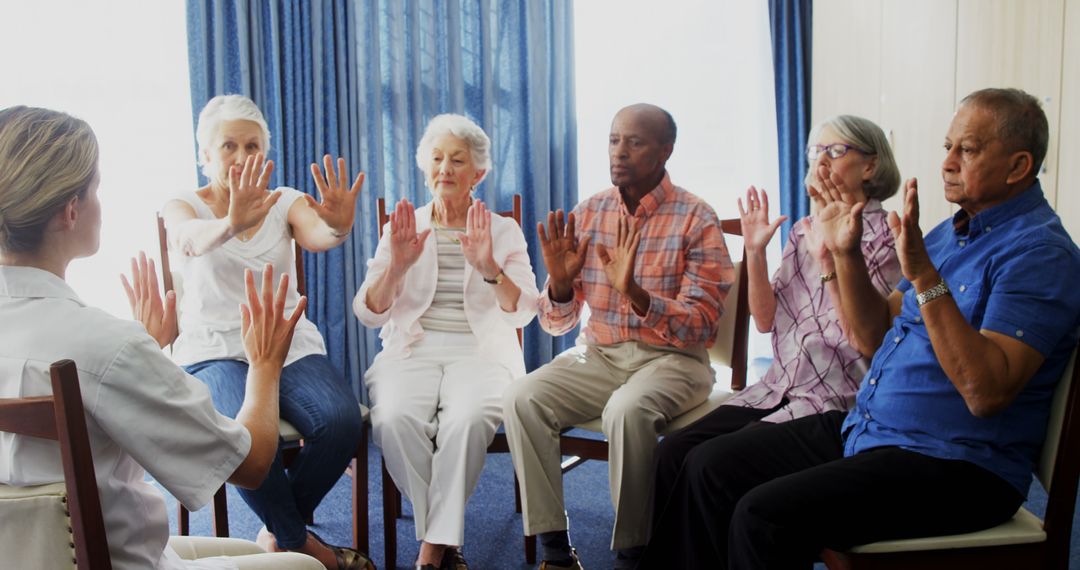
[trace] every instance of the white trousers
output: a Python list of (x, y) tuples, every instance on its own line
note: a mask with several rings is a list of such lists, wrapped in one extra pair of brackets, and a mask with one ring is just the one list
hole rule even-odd
[(465, 504), (475, 489), (485, 461), (487, 450), (501, 421), (503, 392), (512, 380), (510, 372), (503, 366), (480, 354), (473, 334), (428, 332), (412, 349), (407, 359), (380, 360), (364, 375), (371, 404), (372, 438), (381, 449), (388, 472), (413, 506), (417, 539), (434, 544), (459, 545), (463, 544)]
[(704, 348), (688, 352), (631, 341), (618, 344), (572, 348), (512, 385), (505, 393), (505, 430), (521, 490), (524, 530), (527, 535), (567, 529), (561, 470), (560, 429), (602, 417), (602, 428), (609, 445), (609, 481), (615, 516), (611, 547), (617, 549), (646, 545), (650, 520), (649, 507), (653, 476), (653, 458), (659, 432), (675, 417), (702, 403), (710, 393), (714, 377)]
[[(184, 560), (197, 562), (193, 566), (198, 567), (197, 561), (217, 557), (226, 557), (228, 562), (235, 564), (239, 570), (325, 570), (324, 566), (315, 558), (299, 553), (292, 552), (268, 553), (253, 542), (239, 539), (191, 536), (170, 536), (168, 545)], [(220, 565), (212, 565), (213, 560), (206, 560), (208, 567), (220, 567)]]

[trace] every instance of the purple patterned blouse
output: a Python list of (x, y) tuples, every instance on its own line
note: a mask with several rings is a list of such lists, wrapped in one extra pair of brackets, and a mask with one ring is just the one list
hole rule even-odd
[[(772, 332), (773, 362), (761, 380), (730, 398), (725, 404), (761, 409), (775, 407), (786, 397), (789, 403), (761, 420), (778, 423), (812, 414), (835, 410), (847, 410), (852, 406), (860, 383), (870, 362), (848, 343), (841, 328), (838, 311), (820, 280), (821, 268), (807, 249), (801, 224), (796, 223), (790, 233), (780, 266), (773, 278), (773, 288), (777, 304)], [(902, 277), (893, 237), (887, 223), (887, 214), (878, 200), (869, 200), (863, 211), (864, 230), (861, 247), (873, 285), (882, 295), (889, 295)]]

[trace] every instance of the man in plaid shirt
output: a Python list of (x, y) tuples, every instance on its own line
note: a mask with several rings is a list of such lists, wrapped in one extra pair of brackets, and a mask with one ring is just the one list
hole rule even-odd
[(537, 224), (548, 278), (539, 302), (540, 325), (551, 334), (563, 334), (576, 326), (586, 303), (591, 313), (577, 346), (512, 385), (504, 400), (505, 427), (521, 489), (525, 534), (539, 534), (544, 553), (541, 569), (582, 568), (570, 546), (563, 500), (559, 429), (601, 417), (609, 448), (609, 477), (616, 516), (611, 548), (619, 550), (617, 566), (631, 567), (647, 540), (653, 456), (659, 431), (673, 418), (700, 404), (709, 395), (714, 379), (706, 349), (713, 343), (723, 301), (735, 275), (714, 209), (695, 195), (672, 184), (665, 168), (677, 134), (672, 115), (654, 105), (640, 104), (621, 109), (614, 118), (608, 145), (612, 187), (580, 203), (565, 221), (561, 210), (549, 214), (547, 226)]

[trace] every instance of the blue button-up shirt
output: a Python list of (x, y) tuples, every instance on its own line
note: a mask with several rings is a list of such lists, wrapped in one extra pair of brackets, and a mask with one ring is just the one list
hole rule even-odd
[(1030, 189), (1007, 202), (978, 213), (960, 230), (965, 212), (935, 227), (925, 238), (927, 250), (965, 319), (975, 327), (1007, 335), (1031, 346), (1045, 357), (1045, 361), (1008, 408), (987, 419), (973, 416), (937, 361), (910, 282), (903, 279), (897, 289), (904, 294), (901, 311), (878, 349), (843, 426), (846, 456), (885, 446), (895, 446), (934, 457), (969, 461), (1002, 477), (1025, 494), (1043, 441), (1051, 398), (1080, 332), (1080, 251), (1067, 234), (1036, 181)]

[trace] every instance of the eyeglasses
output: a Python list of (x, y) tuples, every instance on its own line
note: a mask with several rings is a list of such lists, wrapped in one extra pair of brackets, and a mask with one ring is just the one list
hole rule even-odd
[(876, 153), (865, 151), (852, 145), (841, 143), (835, 143), (827, 145), (807, 145), (806, 154), (808, 161), (814, 162), (825, 152), (831, 159), (838, 159), (844, 156), (850, 149), (868, 155), (872, 155)]

